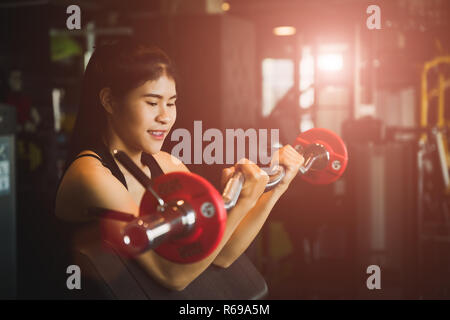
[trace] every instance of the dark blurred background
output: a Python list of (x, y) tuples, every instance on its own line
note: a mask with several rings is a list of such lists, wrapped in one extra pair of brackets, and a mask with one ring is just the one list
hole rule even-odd
[[(298, 178), (273, 210), (267, 222), (247, 253), (268, 283), (270, 299), (422, 299), (450, 297), (450, 243), (448, 126), (450, 118), (450, 2), (446, 0), (206, 0), (99, 0), (95, 1), (7, 0), (0, 3), (0, 248), (2, 263), (0, 269), (0, 295), (9, 298), (46, 298), (51, 296), (50, 279), (56, 277), (47, 266), (55, 245), (53, 202), (79, 104), (83, 71), (95, 44), (124, 37), (134, 37), (161, 47), (173, 58), (179, 71), (177, 128), (193, 129), (193, 120), (202, 120), (203, 131), (209, 128), (279, 128), (282, 143), (293, 143), (299, 133), (314, 127), (328, 128), (342, 136), (347, 145), (350, 159), (348, 168), (342, 179), (329, 186), (312, 186)], [(193, 172), (206, 176), (218, 189), (222, 165), (188, 165)], [(367, 267), (373, 264), (381, 266), (381, 290), (367, 290)], [(81, 8), (81, 30), (68, 30), (66, 8), (74, 3)], [(381, 30), (369, 30), (365, 21), (371, 16), (365, 10), (374, 3), (381, 8)], [(175, 143), (167, 139), (163, 149), (169, 152)]]

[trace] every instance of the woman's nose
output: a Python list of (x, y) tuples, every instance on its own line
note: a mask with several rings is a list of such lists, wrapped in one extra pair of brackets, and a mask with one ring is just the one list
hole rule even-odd
[(164, 106), (163, 106), (159, 108), (159, 112), (157, 116), (156, 120), (161, 122), (166, 123), (170, 122), (170, 116), (168, 112), (166, 111)]

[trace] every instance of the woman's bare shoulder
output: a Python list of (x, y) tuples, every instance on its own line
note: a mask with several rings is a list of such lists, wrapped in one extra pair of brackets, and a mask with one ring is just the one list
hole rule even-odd
[[(65, 220), (74, 221), (84, 221), (92, 219), (87, 213), (88, 207), (99, 207), (137, 214), (138, 208), (128, 191), (118, 179), (112, 175), (111, 171), (102, 164), (100, 160), (90, 156), (77, 158), (69, 167), (64, 176), (58, 189), (55, 204), (55, 212), (58, 217)], [(84, 151), (79, 154), (89, 154), (96, 155), (93, 151)]]
[(158, 163), (165, 174), (166, 173), (176, 171), (189, 171), (189, 170), (183, 162), (171, 154), (164, 151), (159, 151), (158, 153), (154, 154), (153, 155), (155, 159)]

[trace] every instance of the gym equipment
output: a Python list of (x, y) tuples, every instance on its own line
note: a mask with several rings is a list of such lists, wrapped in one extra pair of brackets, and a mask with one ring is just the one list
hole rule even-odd
[(17, 197), (16, 190), (17, 186), (16, 167), (16, 152), (15, 148), (16, 142), (16, 111), (14, 107), (8, 105), (0, 104), (0, 209), (0, 252), (2, 259), (0, 266), (0, 299), (13, 299), (17, 297), (18, 288), (17, 279), (17, 231)]
[[(346, 168), (348, 160), (348, 155), (346, 147), (341, 138), (331, 131), (323, 128), (315, 128), (304, 132), (298, 136), (294, 144), (296, 150), (305, 157), (305, 164), (300, 168), (301, 177), (306, 181), (313, 184), (329, 184), (337, 180), (344, 172)], [(271, 188), (277, 184), (284, 176), (284, 168), (281, 166), (276, 166), (275, 173), (272, 173), (268, 185)]]
[[(200, 260), (210, 254), (218, 245), (225, 229), (227, 214), (220, 194), (207, 180), (193, 173), (187, 172), (173, 172), (156, 178), (152, 186), (156, 193), (165, 199), (165, 203), (161, 205), (160, 201), (149, 192), (145, 193), (141, 201), (140, 216), (146, 217), (136, 219), (127, 225), (124, 231), (124, 243), (135, 252), (142, 252), (154, 247), (157, 253), (169, 260), (181, 263), (190, 263)], [(148, 215), (149, 211), (153, 213)]]
[[(152, 181), (141, 171), (125, 153), (117, 150), (113, 153), (117, 159), (147, 190), (142, 199), (140, 209), (140, 217), (127, 224), (123, 231), (123, 241), (128, 252), (133, 255), (152, 249), (168, 260), (180, 263), (193, 263), (206, 257), (216, 248), (222, 237), (226, 223), (226, 211), (230, 210), (235, 206), (243, 185), (244, 179), (243, 173), (238, 171), (229, 179), (221, 197), (213, 186), (203, 178), (193, 173), (187, 172), (173, 172), (159, 177)], [(305, 163), (300, 169), (303, 179), (313, 184), (328, 184), (338, 179), (343, 173), (347, 165), (348, 157), (345, 145), (339, 137), (329, 130), (315, 128), (300, 134), (295, 143), (295, 147), (305, 158)], [(270, 174), (266, 191), (276, 186), (283, 179), (285, 172), (283, 166), (275, 165)], [(104, 218), (118, 219), (113, 217), (111, 211), (105, 211), (99, 215)]]
[[(121, 252), (107, 244), (91, 243), (78, 249), (74, 253), (72, 263), (78, 265), (82, 271), (81, 276), (82, 290), (73, 290), (69, 293), (73, 299), (90, 299), (151, 300), (253, 300), (265, 298), (268, 293), (268, 287), (263, 277), (245, 254), (241, 255), (231, 266), (226, 269), (211, 265), (182, 291), (176, 291), (163, 287), (155, 280), (133, 259), (126, 259)], [(68, 291), (63, 282), (64, 290)]]
[[(448, 112), (445, 107), (445, 97), (448, 92), (446, 92), (450, 87), (450, 80), (448, 77), (448, 68), (450, 65), (450, 55), (437, 57), (425, 63), (422, 71), (421, 80), (421, 118), (420, 120), (422, 129), (435, 128), (430, 132), (422, 134), (421, 141), (424, 145), (431, 138), (431, 144), (435, 143), (438, 151), (441, 170), (444, 183), (444, 189), (446, 194), (450, 194), (450, 178), (449, 174), (450, 164), (450, 155), (448, 137), (448, 127), (450, 123)], [(430, 88), (430, 81), (434, 77), (435, 87)]]

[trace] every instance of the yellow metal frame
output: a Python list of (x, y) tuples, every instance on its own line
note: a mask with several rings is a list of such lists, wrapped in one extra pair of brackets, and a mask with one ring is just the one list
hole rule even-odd
[(421, 106), (422, 104), (421, 113), (421, 127), (428, 127), (428, 118), (429, 100), (432, 98), (438, 98), (438, 123), (436, 124), (438, 127), (442, 127), (450, 123), (450, 121), (445, 122), (444, 105), (445, 107), (444, 95), (445, 89), (450, 88), (450, 79), (446, 80), (443, 74), (439, 73), (439, 83), (438, 88), (434, 88), (429, 91), (428, 90), (427, 76), (429, 71), (435, 67), (441, 64), (450, 64), (450, 56), (441, 56), (425, 63), (422, 73), (422, 78), (421, 87), (422, 97)]
[[(431, 126), (436, 126), (439, 128), (443, 128), (446, 126), (450, 126), (450, 119), (445, 119), (445, 90), (450, 88), (450, 79), (445, 79), (444, 75), (440, 72), (438, 74), (438, 87), (430, 90), (428, 88), (428, 72), (434, 68), (441, 64), (448, 64), (450, 67), (450, 56), (439, 56), (430, 61), (426, 62), (422, 71), (421, 90), (421, 127), (424, 128)], [(428, 117), (429, 103), (432, 98), (437, 98), (437, 108), (438, 106), (437, 120), (437, 124), (428, 124)], [(449, 153), (447, 140), (444, 136), (444, 145), (447, 163), (447, 165), (450, 169), (450, 155)], [(426, 133), (421, 138), (426, 141)]]

